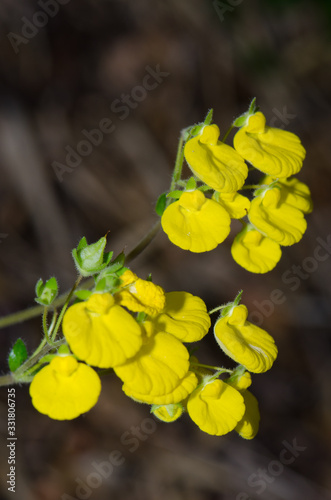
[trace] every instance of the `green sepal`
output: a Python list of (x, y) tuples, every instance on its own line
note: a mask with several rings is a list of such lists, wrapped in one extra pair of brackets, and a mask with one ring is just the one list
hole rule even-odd
[(58, 354), (61, 355), (71, 355), (71, 352), (69, 346), (66, 344), (61, 345), (58, 349)]
[[(125, 256), (124, 252), (121, 252), (110, 264), (107, 269), (112, 272), (118, 274), (118, 273), (124, 266), (126, 256)], [(128, 268), (125, 268), (123, 272), (127, 269)]]
[(182, 196), (183, 192), (184, 191), (179, 190), (175, 190), (170, 192), (166, 195), (167, 197), (168, 198), (178, 199)]
[(186, 186), (186, 191), (192, 191), (196, 189), (197, 183), (195, 178), (193, 177), (192, 177), (187, 181)]
[(72, 254), (76, 267), (80, 274), (85, 277), (94, 275), (98, 273), (102, 270), (108, 265), (112, 258), (113, 252), (103, 253), (107, 242), (106, 236), (104, 236), (95, 243), (88, 245), (85, 236), (81, 239), (76, 249), (73, 249)]
[(159, 197), (156, 203), (155, 208), (157, 215), (162, 216), (167, 205), (167, 193), (162, 193)]
[(92, 291), (88, 290), (76, 290), (74, 293), (77, 298), (82, 301), (88, 300), (92, 293)]
[(37, 303), (41, 305), (48, 306), (54, 301), (58, 294), (58, 285), (55, 277), (52, 277), (44, 284), (42, 279), (40, 278), (37, 283), (35, 287), (35, 292), (37, 297), (34, 299)]
[(249, 117), (254, 114), (259, 110), (259, 108), (256, 104), (256, 98), (253, 98), (253, 99), (250, 104), (248, 111), (247, 111), (238, 117), (233, 121), (233, 126), (239, 128), (240, 128), (246, 125)]
[(207, 114), (204, 121), (204, 125), (210, 125), (212, 121), (213, 117), (213, 108), (211, 108)]
[(28, 356), (27, 349), (24, 342), (21, 338), (18, 338), (15, 343), (14, 345), (9, 352), (8, 361), (9, 368), (11, 372), (15, 372), (22, 364), (26, 360)]

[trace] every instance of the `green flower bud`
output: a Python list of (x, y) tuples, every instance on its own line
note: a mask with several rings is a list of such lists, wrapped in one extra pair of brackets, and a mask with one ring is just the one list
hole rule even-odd
[(58, 285), (55, 277), (52, 277), (44, 284), (42, 279), (39, 279), (36, 285), (35, 290), (36, 296), (35, 301), (41, 305), (48, 306), (54, 301), (58, 294)]
[(98, 273), (104, 269), (109, 263), (114, 252), (103, 253), (107, 242), (105, 235), (95, 243), (88, 245), (85, 236), (81, 239), (76, 249), (72, 250), (72, 255), (77, 269), (81, 275), (85, 277), (93, 275)]

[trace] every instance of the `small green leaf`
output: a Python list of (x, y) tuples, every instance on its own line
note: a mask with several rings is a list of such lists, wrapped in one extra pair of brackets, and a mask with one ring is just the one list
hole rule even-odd
[(196, 189), (197, 183), (194, 177), (192, 177), (187, 181), (186, 186), (186, 191), (191, 191)]
[(164, 211), (166, 207), (167, 201), (167, 195), (166, 193), (162, 193), (159, 197), (156, 203), (155, 210), (157, 214), (157, 215), (162, 216)]
[(93, 293), (89, 290), (76, 290), (74, 293), (77, 298), (83, 301), (87, 300), (90, 296)]
[(28, 356), (27, 350), (25, 344), (21, 338), (18, 338), (9, 353), (8, 362), (9, 368), (11, 372), (15, 372), (22, 364), (27, 358)]
[(182, 196), (183, 192), (184, 191), (179, 190), (176, 190), (172, 191), (167, 194), (167, 198), (171, 198), (178, 199)]
[(204, 125), (210, 125), (211, 121), (212, 123), (213, 115), (213, 109), (211, 108), (206, 116), (206, 117), (204, 121)]

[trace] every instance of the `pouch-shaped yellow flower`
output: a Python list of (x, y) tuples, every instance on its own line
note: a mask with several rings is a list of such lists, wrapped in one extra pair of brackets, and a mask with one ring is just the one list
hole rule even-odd
[(237, 192), (233, 192), (231, 193), (218, 193), (213, 195), (213, 199), (221, 204), (226, 210), (229, 214), (231, 218), (238, 219), (242, 218), (246, 216), (249, 210), (250, 204), (250, 200), (246, 197), (242, 195)]
[(232, 307), (228, 315), (223, 316), (217, 320), (214, 329), (214, 335), (217, 342), (223, 351), (231, 358), (238, 363), (243, 365), (248, 371), (256, 373), (261, 373), (270, 369), (277, 356), (278, 351), (273, 338), (264, 330), (253, 324), (247, 321), (248, 312), (246, 306), (242, 305)]
[(212, 435), (223, 435), (233, 430), (242, 418), (245, 412), (244, 400), (241, 394), (235, 389), (221, 380), (217, 379), (201, 387), (198, 387), (189, 397), (187, 404), (187, 410), (191, 418), (199, 427), (203, 431)]
[(249, 220), (258, 230), (271, 239), (284, 246), (289, 246), (299, 242), (307, 228), (307, 224), (302, 211), (287, 203), (282, 197), (281, 190), (277, 186), (264, 191), (264, 193), (257, 196), (252, 200), (248, 216)]
[(178, 404), (158, 405), (153, 405), (151, 412), (160, 420), (168, 423), (176, 421), (182, 414), (183, 412), (183, 407), (181, 404), (177, 403)]
[(235, 428), (235, 430), (242, 438), (247, 439), (253, 439), (256, 435), (259, 428), (260, 416), (258, 402), (256, 398), (250, 391), (247, 390), (242, 392), (242, 397), (243, 395), (246, 410), (244, 415), (242, 419)]
[(184, 192), (179, 200), (168, 206), (162, 215), (161, 222), (164, 231), (168, 236), (171, 242), (183, 249), (198, 253), (212, 250), (226, 238), (230, 231), (230, 226), (231, 220), (229, 215), (226, 210), (213, 200), (207, 199), (201, 191), (196, 190), (191, 192)]
[(161, 312), (165, 304), (165, 294), (162, 288), (149, 281), (141, 279), (130, 270), (126, 270), (121, 277), (122, 281), (122, 287), (119, 292), (115, 294), (116, 302), (134, 312), (144, 312), (151, 316), (156, 315)]
[[(188, 372), (189, 368), (189, 354), (185, 346), (177, 339), (171, 335), (163, 332), (158, 332), (147, 339), (137, 354), (120, 366), (115, 367), (114, 371), (125, 384), (124, 392), (130, 391), (133, 394), (147, 395), (150, 403), (160, 404), (153, 400), (155, 397), (164, 396), (173, 392), (177, 387)], [(179, 401), (170, 401), (171, 404)]]
[(77, 361), (73, 356), (59, 356), (54, 358), (49, 364), (41, 369), (34, 377), (30, 386), (30, 395), (34, 406), (40, 413), (48, 415), (50, 418), (60, 420), (68, 420), (73, 419), (90, 410), (97, 402), (101, 389), (101, 382), (99, 377), (95, 371), (90, 367)]
[[(294, 177), (288, 179), (279, 179), (274, 186), (280, 188), (281, 198), (282, 202), (292, 206), (300, 210), (306, 214), (311, 213), (313, 209), (313, 204), (309, 188), (308, 186)], [(271, 176), (266, 176), (262, 179), (261, 184), (266, 184), (268, 185), (275, 180)]]
[(184, 148), (184, 154), (187, 162), (190, 168), (195, 175), (206, 184), (216, 191), (225, 192), (234, 192), (242, 187), (248, 174), (248, 168), (243, 158), (231, 147), (217, 140), (220, 134), (219, 128), (214, 123), (213, 125), (205, 126), (200, 134), (187, 141)]
[(276, 242), (267, 237), (264, 236), (251, 225), (247, 225), (235, 238), (231, 247), (231, 252), (234, 259), (238, 264), (250, 272), (263, 274), (272, 270), (280, 260), (282, 253), (280, 245)]
[(80, 359), (85, 361), (91, 365), (106, 368), (112, 367), (121, 364), (131, 357), (135, 355), (142, 345), (142, 332), (140, 326), (132, 316), (124, 309), (120, 306), (115, 304), (115, 300), (110, 294), (106, 293), (101, 294), (97, 293), (91, 295), (89, 299), (85, 302), (80, 302), (69, 307), (64, 316), (62, 326), (64, 335), (73, 353)]
[(172, 334), (178, 339), (184, 342), (193, 342), (201, 340), (207, 333), (211, 325), (211, 321), (204, 301), (198, 297), (186, 292), (171, 292), (165, 294), (166, 300), (165, 306), (161, 314), (154, 319), (155, 326), (158, 331), (163, 331)]
[(249, 117), (246, 125), (239, 129), (233, 139), (234, 147), (239, 154), (253, 165), (257, 169), (274, 177), (280, 177), (284, 178), (295, 174), (300, 171), (306, 153), (299, 138), (293, 133), (280, 129), (267, 126), (265, 117), (261, 112), (257, 112)]
[(154, 396), (149, 394), (145, 394), (134, 390), (130, 387), (123, 383), (122, 389), (125, 394), (133, 399), (138, 402), (150, 404), (165, 405), (176, 403), (180, 402), (187, 398), (189, 394), (191, 394), (198, 384), (198, 380), (194, 372), (188, 371), (185, 376), (181, 379), (176, 387), (173, 391), (163, 395), (158, 396)]

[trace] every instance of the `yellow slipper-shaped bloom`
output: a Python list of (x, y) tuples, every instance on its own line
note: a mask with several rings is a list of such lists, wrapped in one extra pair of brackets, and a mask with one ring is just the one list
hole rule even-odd
[(178, 403), (182, 401), (187, 398), (189, 394), (191, 394), (198, 384), (198, 380), (196, 376), (193, 372), (188, 371), (186, 375), (181, 379), (175, 389), (171, 392), (163, 395), (155, 396), (148, 394), (141, 393), (134, 390), (130, 387), (123, 383), (122, 389), (125, 394), (136, 401), (142, 403), (161, 405), (166, 405), (171, 404)]
[(204, 126), (201, 134), (191, 139), (185, 144), (184, 153), (187, 162), (190, 168), (195, 175), (206, 184), (216, 191), (225, 192), (234, 192), (242, 187), (248, 174), (248, 169), (246, 164), (242, 157), (231, 147), (223, 143), (218, 141), (220, 133), (219, 129), (216, 125)]
[[(137, 354), (120, 366), (114, 368), (115, 372), (124, 383), (123, 390), (126, 394), (130, 393), (131, 397), (141, 400), (148, 403), (163, 404), (168, 404), (168, 401), (159, 399), (172, 394), (175, 390), (181, 384), (189, 369), (189, 354), (185, 346), (177, 339), (171, 335), (163, 332), (157, 332), (146, 340)], [(169, 403), (179, 402), (182, 398), (177, 401), (169, 401)]]
[(253, 226), (247, 225), (235, 238), (231, 247), (231, 252), (234, 260), (245, 269), (251, 272), (263, 274), (272, 270), (280, 260), (282, 253), (280, 245), (276, 242), (267, 237), (263, 236), (259, 231), (255, 230)]
[(229, 214), (231, 218), (238, 219), (242, 218), (246, 216), (249, 210), (250, 204), (250, 200), (246, 197), (236, 192), (231, 193), (218, 193), (212, 196), (214, 200), (219, 202), (221, 206), (223, 206)]
[(247, 125), (241, 128), (236, 134), (233, 141), (235, 150), (257, 169), (274, 177), (280, 177), (284, 178), (295, 174), (300, 171), (306, 153), (299, 138), (294, 134), (284, 130), (267, 126), (265, 117), (261, 112), (257, 112), (249, 117)]
[(246, 306), (245, 305), (234, 306), (229, 314), (220, 318), (216, 323), (214, 329), (215, 339), (223, 351), (231, 358), (239, 364), (241, 364), (249, 371), (255, 373), (261, 373), (270, 369), (276, 359), (278, 351), (273, 339), (266, 331), (247, 321), (248, 312)]
[(233, 430), (242, 418), (245, 412), (244, 400), (241, 394), (234, 388), (222, 381), (218, 379), (208, 383), (202, 387), (197, 388), (190, 396), (187, 403), (187, 410), (191, 418), (198, 426), (203, 431), (212, 435), (223, 435)]
[(40, 413), (48, 415), (50, 418), (60, 420), (68, 420), (73, 419), (90, 410), (97, 402), (101, 389), (101, 384), (100, 379), (96, 372), (90, 367), (77, 361), (73, 356), (59, 356), (54, 358), (50, 363), (39, 371), (34, 377), (30, 386), (30, 395), (34, 406)]
[(261, 232), (266, 236), (283, 246), (289, 246), (299, 242), (307, 228), (307, 224), (302, 211), (287, 203), (282, 197), (281, 190), (277, 186), (267, 190), (262, 194), (256, 197), (252, 200), (248, 216), (251, 223)]
[(161, 314), (154, 319), (156, 330), (172, 334), (176, 338), (184, 342), (193, 342), (201, 340), (207, 333), (211, 325), (211, 321), (204, 301), (198, 297), (186, 292), (171, 292), (165, 294), (166, 298), (165, 306)]
[(64, 335), (73, 353), (80, 359), (85, 361), (91, 365), (103, 368), (113, 367), (123, 363), (129, 358), (135, 355), (142, 345), (142, 332), (140, 326), (132, 316), (124, 309), (120, 306), (115, 304), (115, 299), (108, 293), (102, 294), (94, 294), (85, 302), (80, 302), (69, 307), (64, 316), (62, 326)]
[(178, 404), (158, 405), (153, 405), (151, 412), (160, 420), (168, 423), (176, 421), (182, 415), (183, 411), (183, 407), (181, 404), (177, 403)]
[(259, 429), (260, 415), (258, 402), (256, 398), (250, 391), (246, 390), (247, 391), (242, 392), (242, 397), (243, 395), (246, 410), (244, 415), (242, 419), (235, 428), (235, 430), (242, 438), (247, 439), (253, 439), (256, 435)]
[(141, 279), (130, 270), (126, 270), (121, 277), (122, 283), (122, 287), (119, 292), (115, 294), (116, 302), (134, 312), (144, 312), (151, 316), (155, 316), (163, 310), (165, 303), (165, 294), (162, 288), (149, 281)]
[[(281, 194), (281, 198), (283, 202), (296, 208), (306, 214), (311, 213), (313, 209), (313, 204), (309, 187), (305, 184), (296, 178), (293, 177), (289, 179), (283, 179), (277, 180), (275, 187), (279, 187)], [(269, 184), (275, 180), (271, 176), (267, 176), (262, 179), (261, 184)]]
[(162, 215), (161, 222), (164, 231), (168, 236), (171, 242), (183, 249), (198, 253), (212, 250), (226, 238), (230, 231), (230, 226), (231, 220), (229, 215), (226, 210), (213, 200), (207, 199), (201, 191), (196, 190), (191, 192), (184, 192), (179, 200), (168, 206)]

